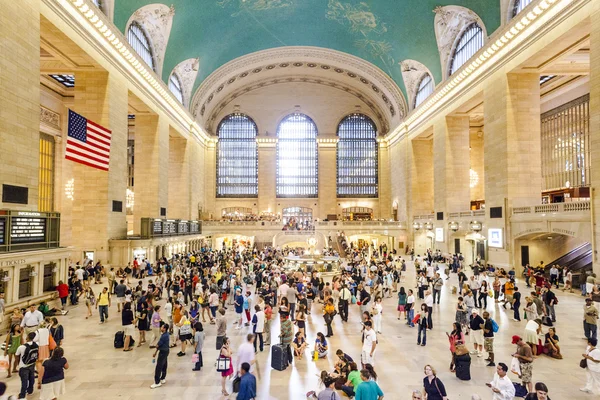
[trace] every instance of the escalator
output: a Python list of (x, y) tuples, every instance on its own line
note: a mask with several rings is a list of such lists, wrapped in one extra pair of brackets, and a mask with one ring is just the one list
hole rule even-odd
[(572, 271), (573, 277), (573, 287), (577, 287), (585, 276), (586, 271), (592, 271), (592, 248), (591, 244), (587, 243), (575, 249), (555, 260), (546, 264), (545, 272), (549, 277), (549, 271), (552, 265), (558, 265), (562, 267), (567, 267)]

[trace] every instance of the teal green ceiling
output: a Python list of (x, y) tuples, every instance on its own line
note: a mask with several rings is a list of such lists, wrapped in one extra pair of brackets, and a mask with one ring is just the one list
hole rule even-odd
[[(405, 59), (414, 59), (426, 65), (432, 72), (437, 83), (441, 80), (441, 68), (434, 30), (434, 10), (437, 6), (456, 5), (467, 7), (477, 13), (483, 21), (489, 35), (500, 26), (500, 0), (253, 0), (169, 0), (166, 5), (174, 5), (175, 15), (163, 66), (163, 78), (166, 82), (173, 68), (184, 59), (199, 57), (200, 61), (200, 70), (195, 84), (195, 88), (211, 73), (230, 60), (256, 51), (285, 46), (314, 46), (333, 49), (355, 55), (376, 65), (386, 73), (404, 90), (399, 62)], [(123, 32), (131, 15), (140, 7), (158, 2), (146, 0), (116, 0), (114, 21)]]

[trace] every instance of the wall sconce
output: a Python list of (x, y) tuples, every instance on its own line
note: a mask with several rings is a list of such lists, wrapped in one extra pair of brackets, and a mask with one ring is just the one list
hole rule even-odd
[(455, 232), (458, 231), (459, 227), (459, 223), (455, 221), (453, 221), (449, 223), (449, 229)]
[(417, 230), (417, 231), (421, 229), (421, 224), (415, 221), (412, 226), (413, 226), (413, 229)]
[(52, 268), (52, 273), (57, 273), (59, 269), (56, 264), (57, 263), (52, 262), (49, 264)]
[(72, 178), (66, 182), (65, 187), (65, 193), (66, 197), (72, 201), (74, 200), (74, 178)]
[(433, 224), (432, 222), (429, 222), (425, 223), (425, 228), (428, 230), (432, 230), (433, 228)]
[(472, 231), (478, 232), (482, 230), (482, 223), (477, 221), (471, 221), (470, 223), (470, 227)]
[(28, 266), (28, 267), (30, 270), (29, 276), (32, 277), (34, 277), (38, 275), (37, 271), (34, 270), (36, 269), (32, 266)]
[(11, 279), (8, 271), (1, 271), (0, 274), (2, 277), (2, 281), (5, 282), (9, 282)]

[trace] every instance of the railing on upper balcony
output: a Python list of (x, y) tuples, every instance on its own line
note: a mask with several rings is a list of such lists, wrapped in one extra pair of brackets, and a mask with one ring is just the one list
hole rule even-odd
[[(350, 227), (357, 226), (376, 226), (397, 227), (401, 227), (404, 223), (397, 221), (378, 221), (320, 221), (315, 223), (315, 227), (342, 226)], [(214, 227), (237, 226), (261, 226), (282, 228), (283, 226), (282, 222), (270, 221), (202, 221), (203, 227)], [(290, 231), (294, 233), (299, 231)]]
[(485, 216), (485, 212), (484, 208), (479, 210), (472, 210), (461, 212), (456, 212), (448, 213), (448, 218), (453, 219), (451, 218), (472, 217), (483, 217)]
[(560, 213), (565, 212), (569, 212), (590, 211), (590, 200), (586, 201), (582, 201), (565, 203), (555, 203), (521, 207), (516, 207), (512, 208), (512, 215), (533, 214)]

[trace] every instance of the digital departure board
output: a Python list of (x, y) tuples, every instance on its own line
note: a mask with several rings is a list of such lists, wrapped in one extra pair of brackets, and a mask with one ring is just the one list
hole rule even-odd
[(156, 235), (161, 235), (163, 230), (162, 225), (162, 220), (154, 220), (153, 225), (153, 234)]
[(44, 242), (46, 234), (46, 218), (24, 217), (11, 217), (11, 224), (10, 235), (11, 243), (31, 243)]
[(5, 243), (5, 227), (6, 225), (5, 220), (4, 218), (0, 218), (0, 245), (6, 244)]
[(181, 221), (179, 222), (178, 223), (178, 233), (181, 234), (185, 234), (189, 233), (189, 226), (187, 221), (183, 222)]
[(163, 235), (167, 236), (177, 234), (177, 225), (175, 221), (167, 220), (163, 222)]
[(199, 225), (197, 221), (192, 221), (188, 224), (190, 224), (189, 232), (192, 233), (199, 233)]

